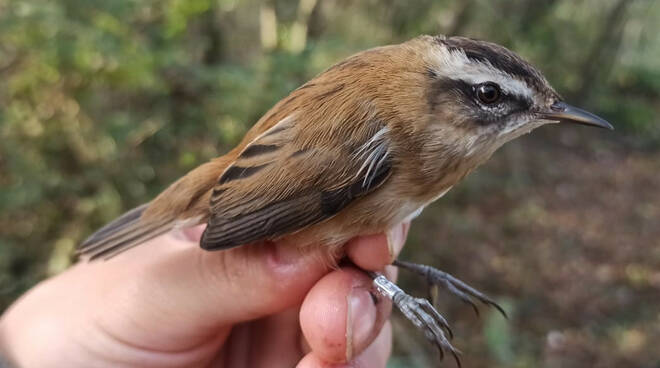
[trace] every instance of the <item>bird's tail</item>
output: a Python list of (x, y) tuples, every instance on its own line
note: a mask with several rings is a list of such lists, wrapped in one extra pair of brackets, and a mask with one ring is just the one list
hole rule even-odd
[(116, 255), (168, 231), (174, 227), (174, 221), (165, 219), (156, 221), (152, 220), (147, 221), (141, 220), (143, 212), (147, 209), (148, 204), (144, 204), (129, 211), (97, 231), (88, 238), (78, 247), (77, 252), (81, 259), (91, 261), (99, 259), (108, 259)]

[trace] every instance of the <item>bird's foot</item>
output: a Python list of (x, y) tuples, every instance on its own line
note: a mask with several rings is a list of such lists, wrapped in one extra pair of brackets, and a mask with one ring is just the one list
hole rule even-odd
[(401, 311), (404, 316), (423, 332), (426, 338), (438, 348), (442, 360), (446, 351), (450, 352), (460, 368), (461, 364), (459, 357), (460, 351), (453, 347), (447, 338), (445, 332), (451, 338), (453, 334), (446, 320), (433, 306), (429, 301), (423, 298), (417, 298), (410, 296), (383, 275), (378, 273), (368, 272), (373, 280), (375, 287), (379, 293), (391, 300), (394, 305)]
[(448, 273), (427, 265), (417, 264), (399, 260), (395, 260), (392, 264), (400, 268), (406, 269), (425, 277), (431, 289), (436, 286), (443, 286), (451, 293), (458, 297), (467, 304), (471, 305), (477, 315), (479, 315), (479, 311), (475, 302), (475, 299), (484, 304), (494, 307), (506, 318), (508, 317), (504, 309), (500, 306), (492, 299), (486, 295)]

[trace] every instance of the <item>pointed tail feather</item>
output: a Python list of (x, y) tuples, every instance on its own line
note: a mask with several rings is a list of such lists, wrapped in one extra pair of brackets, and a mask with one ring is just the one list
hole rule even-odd
[(78, 250), (79, 252), (94, 244), (108, 236), (110, 234), (121, 230), (139, 219), (148, 206), (148, 204), (143, 204), (125, 213), (116, 219), (102, 227), (90, 236), (80, 245)]
[(170, 220), (152, 221), (141, 221), (142, 214), (146, 209), (149, 204), (144, 204), (129, 211), (107, 225), (98, 230), (80, 245), (76, 252), (81, 259), (91, 261), (99, 259), (108, 259), (116, 255), (170, 230), (174, 227), (174, 221)]

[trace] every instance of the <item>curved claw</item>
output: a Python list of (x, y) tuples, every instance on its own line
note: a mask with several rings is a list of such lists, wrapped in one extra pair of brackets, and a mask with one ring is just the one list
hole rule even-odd
[(457, 296), (470, 305), (478, 316), (480, 315), (477, 307), (471, 297), (476, 299), (484, 304), (496, 308), (507, 320), (509, 318), (504, 309), (488, 296), (448, 273), (429, 266), (412, 263), (404, 261), (396, 260), (392, 263), (398, 267), (402, 267), (413, 271), (425, 277), (430, 285), (436, 285), (443, 284), (452, 293)]
[[(436, 347), (439, 353), (439, 359), (441, 362), (444, 358), (444, 354), (445, 355), (443, 347), (440, 345), (436, 344)], [(428, 339), (431, 340), (433, 339)]]
[(467, 292), (472, 296), (484, 304), (495, 308), (507, 319), (509, 319), (508, 316), (502, 307), (492, 299), (486, 295), (473, 288), (461, 281), (457, 279), (454, 279), (462, 284), (457, 286), (461, 288), (466, 292)]
[[(452, 348), (454, 349), (449, 349), (449, 350), (453, 357), (458, 367), (461, 368), (462, 366), (462, 362), (460, 358), (461, 353), (458, 349)], [(439, 353), (439, 359), (442, 360), (444, 359), (444, 355), (445, 355), (443, 347), (437, 344), (437, 348)]]
[(446, 319), (430, 304), (428, 300), (424, 299), (417, 299), (423, 308), (426, 308), (426, 312), (430, 314), (435, 320), (439, 322), (440, 326), (445, 329), (450, 339), (453, 339), (454, 335), (452, 330), (449, 325)]
[(456, 361), (457, 366), (460, 368), (462, 367), (462, 364), (459, 356), (461, 352), (455, 349), (453, 350), (451, 350), (452, 356), (453, 356), (455, 361)]
[[(465, 303), (470, 305), (474, 311), (478, 318), (480, 317), (480, 313), (478, 308), (476, 304), (469, 295), (462, 291), (452, 284), (450, 280), (446, 279), (442, 279), (443, 283), (444, 283), (446, 288), (452, 293), (457, 296)], [(430, 284), (434, 280), (429, 280)]]
[[(445, 336), (441, 327), (434, 321), (430, 322), (432, 323), (422, 324), (424, 331), (424, 335), (428, 340), (436, 345), (440, 352), (440, 359), (442, 360), (444, 357), (444, 349), (449, 350), (453, 355), (457, 351)], [(423, 313), (427, 313), (421, 309), (413, 309), (412, 311), (416, 318), (420, 321), (428, 321), (426, 317)], [(416, 302), (419, 302), (419, 299), (415, 299)]]
[(462, 300), (465, 302), (469, 304), (472, 308), (478, 318), (480, 318), (480, 313), (478, 308), (475, 303), (470, 300)]
[[(453, 333), (446, 319), (437, 311), (429, 300), (422, 298), (415, 298), (407, 294), (384, 276), (372, 272), (370, 275), (374, 281), (374, 284), (379, 292), (392, 300), (393, 304), (399, 309), (406, 318), (424, 333), (425, 337), (439, 349), (441, 360), (445, 354), (445, 349), (451, 353), (456, 361), (458, 366), (461, 367), (461, 362), (459, 357), (460, 351), (454, 348), (449, 339), (453, 338)], [(458, 295), (463, 295), (464, 299), (472, 305), (476, 310), (476, 306), (468, 295), (457, 287), (451, 284), (450, 280), (445, 280), (448, 287)], [(414, 265), (416, 271), (429, 269), (427, 266)], [(430, 279), (432, 272), (437, 270), (433, 269), (424, 274)], [(445, 332), (450, 338), (446, 338)]]
[(484, 303), (498, 310), (498, 311), (505, 319), (509, 320), (509, 316), (508, 315), (505, 311), (500, 305), (493, 301), (486, 301)]

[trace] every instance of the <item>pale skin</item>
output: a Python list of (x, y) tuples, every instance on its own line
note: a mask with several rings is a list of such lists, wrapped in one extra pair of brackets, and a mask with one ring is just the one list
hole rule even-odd
[[(203, 226), (168, 233), (107, 262), (79, 263), (65, 272), (39, 284), (12, 305), (0, 319), (0, 352), (19, 367), (257, 367), (288, 367), (309, 368), (334, 367), (385, 367), (391, 350), (390, 303), (382, 298), (375, 303), (370, 278), (353, 267), (329, 268), (316, 251), (302, 253), (293, 247), (275, 243), (254, 244), (219, 252), (205, 252), (197, 246)], [(349, 259), (362, 269), (383, 270), (399, 252), (407, 235), (408, 223), (393, 227), (385, 234), (362, 236), (351, 240), (344, 246)]]

